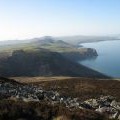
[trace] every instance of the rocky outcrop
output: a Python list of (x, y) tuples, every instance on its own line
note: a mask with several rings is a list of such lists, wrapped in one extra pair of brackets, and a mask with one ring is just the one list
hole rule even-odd
[[(20, 100), (26, 102), (28, 102), (32, 101), (37, 102), (45, 101), (48, 103), (52, 105), (62, 105), (69, 110), (73, 110), (73, 109), (78, 111), (82, 109), (83, 110), (91, 110), (95, 112), (103, 114), (107, 116), (111, 119), (120, 120), (120, 102), (116, 101), (116, 99), (112, 96), (103, 96), (103, 95), (97, 98), (93, 98), (86, 100), (82, 102), (79, 98), (73, 98), (75, 97), (61, 95), (55, 90), (47, 90), (43, 89), (40, 85), (29, 85), (13, 84), (5, 81), (1, 81), (0, 84), (0, 93), (1, 99), (8, 99), (17, 101)], [(63, 118), (65, 118), (64, 116)], [(5, 95), (7, 96), (4, 96)]]
[(86, 104), (90, 106), (96, 111), (100, 113), (105, 114), (108, 116), (109, 116), (110, 119), (120, 120), (120, 102), (117, 102), (114, 97), (110, 96), (101, 96), (100, 98), (96, 99), (90, 99), (84, 102), (86, 103)]

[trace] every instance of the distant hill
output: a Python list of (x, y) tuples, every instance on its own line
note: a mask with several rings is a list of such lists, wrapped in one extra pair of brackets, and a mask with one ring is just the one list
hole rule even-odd
[(106, 41), (109, 40), (120, 40), (120, 37), (116, 35), (117, 36), (87, 36), (81, 35), (78, 35), (74, 36), (70, 36), (56, 37), (53, 39), (58, 40), (60, 39), (71, 44), (76, 45), (83, 43), (90, 42)]
[(65, 57), (71, 60), (76, 61), (82, 60), (87, 58), (96, 57), (97, 55), (97, 51), (92, 48), (84, 48), (77, 45), (74, 45), (69, 43), (62, 40), (56, 40), (52, 37), (49, 36), (38, 38), (35, 38), (28, 41), (32, 41), (27, 43), (12, 44), (12, 43), (8, 45), (0, 46), (0, 58), (2, 57), (6, 57), (7, 55), (11, 55), (11, 53), (15, 50), (26, 50), (33, 51), (37, 49), (44, 48), (42, 49), (47, 49), (54, 52), (58, 52), (64, 56)]
[(51, 51), (57, 52), (64, 56), (65, 57), (73, 61), (78, 61), (89, 58), (97, 57), (98, 55), (96, 50), (92, 48), (84, 48), (77, 45), (74, 45), (67, 42), (65, 42), (62, 40), (56, 40), (53, 38), (49, 36), (45, 36), (47, 37), (42, 37), (40, 40), (39, 38), (34, 40), (34, 41), (30, 43), (34, 45), (38, 48), (42, 48), (47, 49)]
[(100, 73), (86, 67), (77, 63), (71, 61), (67, 59), (60, 54), (56, 52), (52, 52), (44, 49), (38, 49), (40, 50), (33, 51), (29, 51), (17, 50), (12, 53), (12, 55), (7, 58), (0, 60), (0, 75), (3, 76), (73, 76), (90, 77), (97, 77), (102, 78), (106, 77), (106, 76)]
[(58, 48), (63, 47), (67, 47), (65, 48), (72, 47), (76, 47), (76, 46), (72, 44), (68, 44), (70, 43), (64, 41), (60, 39), (61, 40), (58, 39), (57, 41), (54, 37), (48, 36), (44, 36), (46, 37), (36, 38), (32, 40), (31, 39), (31, 44), (36, 44), (36, 46), (41, 47), (39, 46), (44, 47), (50, 47), (48, 46), (52, 47), (50, 46), (55, 47), (60, 47)]
[(120, 34), (117, 35), (113, 35), (103, 36), (93, 36), (81, 35), (67, 36), (62, 36), (56, 37), (52, 36), (54, 37), (50, 36), (46, 36), (35, 38), (30, 39), (18, 40), (14, 40), (0, 41), (0, 46), (11, 45), (23, 44), (32, 42), (37, 41), (46, 42), (50, 41), (51, 38), (51, 42), (53, 40), (61, 40), (68, 43), (75, 45), (79, 44), (80, 43), (92, 42), (111, 40), (120, 40)]

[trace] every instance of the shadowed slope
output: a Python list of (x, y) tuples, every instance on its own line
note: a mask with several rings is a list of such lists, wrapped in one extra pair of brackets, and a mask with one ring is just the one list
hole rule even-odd
[(15, 51), (13, 52), (12, 56), (9, 57), (0, 61), (0, 75), (5, 76), (62, 76), (73, 76), (90, 77), (94, 77), (105, 78), (106, 76), (100, 73), (86, 67), (77, 63), (71, 61), (65, 58), (60, 54), (56, 52), (51, 52), (47, 50), (41, 49), (40, 50), (34, 51), (25, 51), (21, 50)]

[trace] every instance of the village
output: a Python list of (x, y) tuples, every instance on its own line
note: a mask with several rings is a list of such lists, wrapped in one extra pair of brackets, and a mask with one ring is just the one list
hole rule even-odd
[(93, 110), (97, 112), (102, 113), (109, 115), (109, 118), (112, 119), (116, 119), (120, 120), (120, 102), (117, 102), (115, 98), (112, 96), (105, 96), (101, 95), (99, 98), (95, 98), (89, 99), (85, 101), (80, 101), (80, 99), (79, 98), (65, 97), (61, 95), (56, 91), (50, 90), (45, 90), (41, 87), (37, 85), (30, 85), (14, 84), (7, 82), (0, 82), (0, 99), (5, 99), (16, 100), (14, 101), (20, 100), (26, 102), (34, 101), (35, 102), (39, 102), (43, 100), (48, 102), (50, 104), (62, 104), (66, 107), (70, 109), (86, 109)]

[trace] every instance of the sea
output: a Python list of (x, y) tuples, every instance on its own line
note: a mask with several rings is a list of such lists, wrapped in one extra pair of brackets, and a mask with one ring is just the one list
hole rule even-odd
[(97, 49), (96, 50), (98, 54), (98, 55), (99, 56), (95, 57), (81, 61), (78, 62), (82, 64), (83, 64), (83, 65), (93, 69), (100, 72), (105, 74), (114, 78), (120, 78), (120, 40), (114, 40), (110, 41), (102, 41), (98, 42), (86, 43), (80, 44), (84, 47), (91, 48)]

